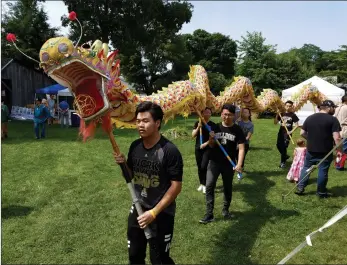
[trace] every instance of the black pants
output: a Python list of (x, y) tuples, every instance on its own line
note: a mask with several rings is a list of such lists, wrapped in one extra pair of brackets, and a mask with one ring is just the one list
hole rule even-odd
[(199, 180), (200, 184), (206, 186), (206, 178), (207, 168), (209, 160), (210, 149), (201, 149), (195, 148), (195, 152), (196, 164), (197, 164)]
[[(127, 234), (128, 238), (128, 246), (129, 260), (130, 264), (145, 264), (146, 250), (147, 244), (147, 240), (144, 233), (144, 230), (140, 228), (137, 219), (138, 215), (136, 210), (134, 206), (132, 206), (128, 219), (128, 230)], [(156, 235), (157, 245), (160, 253), (160, 257), (163, 264), (175, 264), (173, 260), (169, 257), (170, 251), (170, 247), (173, 236), (174, 224), (174, 216), (161, 212), (156, 218), (150, 225), (151, 228)], [(154, 255), (150, 249), (150, 255), (151, 263), (155, 265), (155, 261), (153, 259)]]
[[(244, 157), (242, 165), (242, 169), (244, 167), (245, 159), (246, 159), (246, 155), (248, 152), (249, 148), (249, 144), (245, 144), (245, 150)], [(238, 160), (239, 153), (239, 149), (237, 149), (236, 154), (236, 160)]]
[(222, 162), (223, 163), (217, 163), (211, 160), (210, 160), (207, 168), (206, 189), (206, 215), (213, 215), (214, 204), (215, 198), (215, 191), (216, 183), (220, 174), (222, 175), (223, 184), (224, 192), (224, 197), (223, 210), (229, 210), (232, 198), (232, 186), (234, 171), (231, 164)]
[(281, 163), (285, 163), (287, 159), (287, 150), (289, 143), (290, 139), (288, 134), (281, 132), (278, 133), (277, 142), (277, 148), (281, 155)]

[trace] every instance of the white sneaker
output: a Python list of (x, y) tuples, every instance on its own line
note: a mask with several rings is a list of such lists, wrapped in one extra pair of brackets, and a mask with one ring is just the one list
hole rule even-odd
[(205, 195), (206, 192), (206, 186), (203, 186), (202, 191)]
[(200, 185), (197, 190), (198, 191), (202, 191), (203, 189), (203, 185)]

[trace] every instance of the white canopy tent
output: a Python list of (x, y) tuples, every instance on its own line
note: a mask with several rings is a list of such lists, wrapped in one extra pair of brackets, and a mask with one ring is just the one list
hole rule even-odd
[[(305, 85), (310, 83), (314, 86), (329, 99), (333, 101), (337, 105), (341, 103), (341, 97), (346, 94), (344, 90), (328, 82), (317, 76), (314, 76), (297, 85), (282, 91), (282, 101), (290, 100), (292, 96), (296, 93)], [(296, 114), (300, 120), (298, 125), (302, 125), (306, 118), (311, 115), (315, 113), (318, 109), (312, 103), (308, 101)]]
[(72, 96), (72, 95), (67, 87), (66, 89), (65, 89), (58, 91), (58, 96)]

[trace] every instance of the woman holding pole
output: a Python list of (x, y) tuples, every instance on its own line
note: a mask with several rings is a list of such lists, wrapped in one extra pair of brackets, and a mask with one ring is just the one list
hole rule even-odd
[[(198, 172), (200, 185), (197, 190), (206, 193), (206, 177), (207, 167), (209, 159), (210, 148), (208, 144), (209, 138), (209, 133), (207, 129), (202, 125), (201, 119), (194, 124), (194, 127), (192, 133), (192, 137), (196, 137), (195, 146), (195, 151), (196, 163), (198, 168)], [(216, 124), (210, 120), (211, 114), (211, 109), (206, 108), (203, 112), (203, 117), (208, 126), (212, 127)]]

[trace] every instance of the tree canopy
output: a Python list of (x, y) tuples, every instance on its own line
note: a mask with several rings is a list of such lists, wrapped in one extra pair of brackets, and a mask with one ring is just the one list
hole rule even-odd
[[(146, 0), (131, 1), (125, 0), (93, 0), (89, 1), (75, 0), (63, 0), (70, 12), (75, 11), (82, 26), (83, 33), (80, 44), (98, 39), (109, 44), (112, 48), (120, 50), (119, 55), (121, 62), (121, 71), (126, 80), (134, 85), (137, 90), (149, 94), (177, 80), (184, 80), (188, 78), (189, 66), (194, 64), (201, 65), (205, 68), (208, 74), (210, 87), (213, 93), (217, 94), (230, 84), (234, 76), (240, 75), (249, 77), (257, 94), (265, 88), (270, 88), (278, 91), (295, 85), (314, 75), (323, 77), (336, 76), (339, 83), (347, 83), (347, 45), (341, 45), (339, 49), (334, 51), (324, 51), (319, 47), (310, 43), (305, 43), (301, 48), (294, 47), (286, 52), (278, 53), (275, 45), (269, 44), (261, 32), (248, 32), (238, 41), (220, 33), (210, 33), (203, 29), (198, 29), (190, 34), (179, 34), (183, 24), (190, 22), (193, 14), (193, 5), (186, 1)], [(12, 33), (16, 34), (18, 47), (31, 57), (38, 59), (38, 53), (43, 43), (48, 39), (56, 35), (58, 28), (51, 27), (48, 22), (48, 17), (39, 0), (21, 0), (7, 3), (9, 11), (2, 16), (2, 56), (15, 58), (32, 67), (37, 67), (37, 64), (23, 56), (6, 41), (6, 33)], [(78, 24), (69, 20), (66, 14), (61, 17), (62, 26), (70, 25), (69, 38), (75, 42), (80, 38), (81, 30)]]
[(198, 29), (193, 32), (193, 34), (186, 34), (183, 36), (186, 42), (186, 46), (189, 53), (192, 57), (192, 63), (195, 64), (202, 65), (207, 71), (210, 83), (210, 87), (213, 92), (216, 93), (222, 90), (231, 80), (235, 73), (235, 64), (237, 56), (237, 45), (235, 41), (220, 33), (215, 33), (211, 34), (204, 30)]
[(40, 49), (46, 40), (56, 35), (58, 28), (51, 27), (48, 23), (48, 18), (47, 14), (39, 3), (41, 1), (25, 0), (21, 0), (19, 1), (6, 3), (9, 10), (2, 18), (1, 47), (2, 45), (1, 53), (1, 57), (14, 58), (29, 66), (38, 67), (38, 64), (27, 58), (16, 50), (6, 39), (7, 33), (12, 33), (16, 35), (16, 45), (26, 54), (39, 61), (39, 53)]
[[(143, 0), (135, 1), (121, 0), (117, 1), (107, 0), (90, 1), (72, 0), (63, 0), (68, 7), (69, 11), (75, 11), (83, 26), (84, 33), (81, 41), (84, 42), (98, 38), (104, 42), (108, 42), (112, 46), (120, 51), (120, 57), (122, 61), (122, 74), (126, 77), (128, 81), (134, 83), (138, 89), (148, 94), (156, 90), (156, 83), (162, 84), (161, 78), (170, 80), (176, 76), (175, 73), (168, 73), (167, 65), (177, 63), (177, 55), (173, 55), (173, 51), (177, 50), (181, 44), (177, 37), (177, 33), (181, 28), (184, 23), (188, 23), (192, 16), (192, 5), (185, 1), (176, 2), (157, 0)], [(75, 23), (71, 25), (70, 39), (74, 40), (78, 39), (80, 32), (79, 26)], [(66, 16), (62, 16), (63, 25), (67, 25), (68, 21)]]

